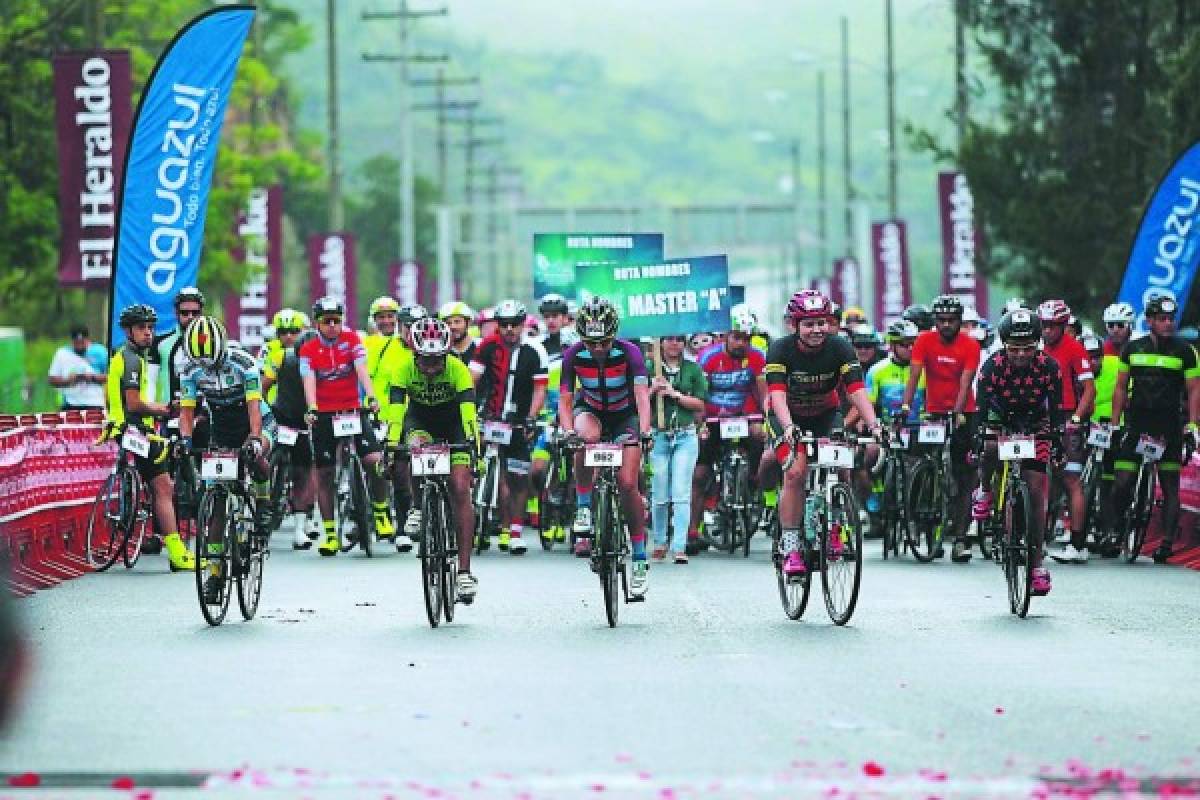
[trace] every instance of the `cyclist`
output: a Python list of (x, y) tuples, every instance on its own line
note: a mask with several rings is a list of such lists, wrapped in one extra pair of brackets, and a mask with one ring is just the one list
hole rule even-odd
[[(274, 431), (275, 423), (262, 399), (260, 372), (253, 357), (238, 345), (229, 342), (225, 327), (213, 317), (201, 316), (192, 321), (184, 332), (184, 347), (190, 366), (180, 377), (180, 438), (177, 446), (182, 456), (191, 456), (196, 407), (201, 396), (210, 412), (210, 447), (241, 450), (253, 479), (256, 499), (255, 535), (264, 540), (269, 534), (266, 521), (269, 516), (269, 469), (266, 458), (270, 448), (270, 433)], [(222, 559), (209, 561), (211, 572), (205, 582), (205, 600), (209, 603), (219, 602), (226, 578), (220, 571)], [(218, 509), (211, 523), (224, 526), (223, 509)], [(209, 546), (220, 548), (220, 543)]]
[[(576, 340), (573, 328), (568, 327), (568, 303), (561, 294), (549, 293), (544, 296), (539, 303), (538, 309), (547, 330), (540, 342), (548, 357), (547, 395), (541, 416), (547, 424), (554, 419), (558, 405), (558, 389), (561, 372), (563, 350)], [(527, 509), (531, 523), (540, 526), (540, 512), (537, 486), (542, 486), (551, 459), (547, 443), (547, 431), (542, 429), (532, 449), (531, 481), (534, 488)], [(557, 541), (565, 541), (565, 530), (557, 527), (550, 531), (550, 537)]]
[(1179, 476), (1184, 432), (1195, 444), (1200, 413), (1200, 360), (1194, 347), (1175, 336), (1176, 301), (1168, 295), (1154, 295), (1146, 302), (1144, 311), (1149, 333), (1127, 343), (1121, 351), (1112, 403), (1112, 418), (1119, 421), (1124, 412), (1123, 437), (1115, 461), (1114, 509), (1126, 509), (1129, 505), (1139, 457), (1136, 450), (1140, 436), (1147, 435), (1165, 440), (1165, 450), (1158, 464), (1158, 473), (1163, 495), (1163, 541), (1152, 555), (1156, 563), (1164, 563), (1171, 556), (1179, 514)]
[[(369, 308), (369, 315), (376, 331), (362, 339), (367, 355), (367, 369), (380, 406), (379, 421), (387, 426), (395, 422), (399, 412), (389, 401), (391, 376), (397, 372), (402, 363), (413, 358), (406, 333), (415, 317), (411, 316), (420, 306), (407, 306), (404, 318), (410, 322), (401, 325), (403, 309), (392, 297), (385, 295), (374, 299)], [(398, 552), (407, 552), (412, 549), (412, 542), (404, 532), (397, 533), (389, 509), (386, 517), (381, 517), (377, 523), (379, 538), (386, 541), (394, 538)], [(396, 519), (402, 519), (412, 503), (407, 480), (394, 483)]]
[(869, 324), (864, 323), (856, 325), (850, 329), (848, 337), (855, 351), (864, 375), (884, 357), (880, 351), (880, 342), (878, 334)]
[[(1094, 379), (1096, 396), (1093, 420), (1100, 424), (1112, 422), (1112, 402), (1120, 360), (1118, 355), (1104, 355), (1104, 342), (1095, 334), (1089, 331), (1082, 337), (1081, 342), (1087, 351), (1095, 373)], [(1116, 518), (1112, 506), (1112, 486), (1115, 479), (1115, 449), (1111, 447), (1105, 451), (1100, 485), (1101, 513), (1100, 525), (1102, 530), (1111, 526), (1111, 521)], [(1101, 550), (1101, 556), (1116, 556), (1120, 551), (1113, 552), (1111, 546), (1106, 550)]]
[[(999, 325), (999, 333), (1004, 349), (992, 355), (982, 367), (979, 378), (979, 412), (982, 418), (981, 427), (989, 430), (1002, 429), (1005, 433), (1048, 436), (1058, 429), (1064, 414), (1061, 398), (1063, 383), (1058, 364), (1050, 354), (1038, 351), (1039, 338), (1044, 334), (1043, 326), (1034, 312), (1021, 308), (1005, 314)], [(1033, 555), (1032, 572), (1032, 593), (1042, 597), (1051, 591), (1051, 576), (1043, 564), (1043, 536), (1047, 505), (1048, 479), (1046, 474), (1050, 452), (1050, 443), (1043, 438), (1036, 443), (1036, 458), (1022, 461), (1021, 470), (1032, 496), (1032, 528), (1029, 532)], [(990, 441), (979, 453), (979, 485), (975, 495), (988, 497), (986, 510), (977, 503), (974, 509), (976, 519), (983, 520), (990, 516), (990, 489), (996, 464), (996, 444)]]
[(340, 537), (334, 511), (334, 473), (337, 445), (333, 432), (333, 418), (335, 414), (358, 413), (362, 432), (356, 436), (356, 446), (370, 478), (370, 490), (376, 527), (387, 518), (389, 513), (386, 497), (386, 482), (379, 470), (381, 448), (369, 415), (362, 407), (364, 397), (370, 413), (378, 413), (379, 406), (367, 368), (365, 348), (356, 331), (343, 326), (344, 308), (340, 300), (333, 297), (322, 297), (315, 302), (312, 309), (318, 335), (306, 341), (297, 351), (307, 410), (305, 416), (312, 438), (317, 484), (317, 497), (324, 527), (324, 537), (317, 551), (323, 556), (334, 556), (340, 551)]
[[(605, 441), (629, 445), (650, 436), (651, 422), (648, 377), (641, 351), (635, 342), (617, 338), (619, 318), (613, 304), (601, 297), (593, 297), (579, 309), (576, 327), (582, 341), (564, 351), (559, 400), (559, 425), (568, 436), (576, 434), (586, 443)], [(648, 569), (645, 538), (645, 508), (639, 485), (641, 473), (641, 451), (628, 446), (617, 476), (618, 488), (632, 547), (632, 576), (630, 590), (636, 596), (644, 595), (647, 589)], [(580, 557), (589, 557), (592, 530), (591, 495), (594, 482), (594, 468), (584, 466), (583, 450), (576, 453), (574, 469), (578, 507), (572, 529), (577, 538), (575, 554)]]
[(493, 307), (488, 307), (479, 311), (476, 316), (475, 323), (478, 330), (478, 338), (480, 342), (492, 336), (496, 333), (498, 326), (495, 319)]
[(161, 402), (168, 404), (178, 399), (180, 391), (180, 374), (189, 367), (184, 345), (183, 332), (192, 321), (204, 313), (205, 297), (201, 291), (194, 287), (184, 287), (175, 295), (174, 304), (177, 325), (170, 331), (155, 337), (152, 352), (149, 357), (156, 370), (157, 380), (156, 398)]
[[(452, 333), (446, 322), (427, 317), (415, 320), (410, 333), (414, 357), (401, 363), (390, 381), (391, 404), (398, 409), (398, 416), (389, 426), (389, 439), (393, 444), (401, 440), (410, 447), (433, 442), (453, 444), (469, 443), (478, 448), (478, 428), (473, 380), (469, 370), (450, 350)], [(472, 469), (470, 453), (451, 453), (450, 492), (457, 533), (459, 568), (457, 583), (458, 596), (467, 604), (473, 602), (477, 589), (477, 580), (470, 571), (475, 518), (471, 495)], [(410, 536), (419, 533), (422, 522), (420, 509), (414, 506), (407, 514), (404, 527)]]
[[(703, 414), (707, 417), (730, 417), (765, 414), (765, 388), (760, 381), (766, 365), (766, 355), (750, 346), (750, 339), (757, 327), (757, 321), (747, 308), (736, 315), (731, 314), (730, 329), (722, 342), (711, 346), (699, 354), (697, 362), (704, 373), (708, 386), (708, 395)], [(692, 484), (691, 511), (687, 548), (693, 556), (699, 550), (699, 525), (708, 497), (715, 504), (715, 496), (708, 494), (712, 468), (721, 458), (723, 446), (718, 422), (705, 425)], [(750, 476), (756, 476), (759, 471), (766, 439), (763, 422), (759, 420), (750, 424), (746, 450)]]
[[(302, 379), (300, 373), (298, 351), (305, 342), (318, 334), (311, 329), (307, 315), (291, 309), (283, 309), (275, 315), (274, 320), (280, 347), (267, 353), (262, 364), (263, 387), (277, 424), (303, 432), (306, 428), (305, 416), (306, 406)], [(302, 444), (298, 442), (292, 449), (290, 458), (293, 488), (291, 508), (298, 515), (293, 532), (293, 549), (309, 549), (320, 533), (320, 524), (314, 512), (315, 487), (312, 469), (312, 451), (306, 442)]]
[(1108, 335), (1104, 343), (1104, 356), (1120, 356), (1121, 352), (1132, 336), (1132, 327), (1135, 315), (1134, 306), (1125, 302), (1118, 302), (1110, 305), (1103, 311), (1103, 319)]
[(501, 530), (498, 547), (515, 555), (526, 553), (523, 535), (526, 507), (530, 489), (532, 419), (543, 409), (547, 392), (548, 362), (546, 351), (536, 342), (522, 341), (522, 333), (527, 313), (524, 305), (512, 299), (497, 304), (494, 313), (499, 332), (483, 340), (469, 366), (486, 420), (498, 420), (512, 426), (510, 442), (500, 447), (501, 462), (505, 475), (500, 487), (501, 520), (508, 520), (509, 525)]
[[(906, 415), (910, 412), (918, 383), (924, 377), (926, 385), (926, 411), (933, 414), (952, 414), (955, 424), (951, 446), (953, 463), (963, 464), (974, 436), (975, 402), (972, 386), (980, 358), (980, 344), (961, 330), (964, 308), (960, 299), (954, 295), (944, 294), (936, 297), (931, 308), (936, 330), (925, 331), (918, 336), (913, 349), (911, 369), (901, 408)], [(958, 486), (948, 526), (955, 540), (952, 558), (957, 563), (965, 563), (971, 559), (970, 546), (966, 538), (971, 478), (968, 470), (958, 470), (954, 477)]]
[[(919, 332), (915, 324), (907, 320), (900, 319), (890, 324), (885, 335), (890, 354), (867, 370), (865, 381), (868, 397), (874, 408), (878, 418), (902, 424), (918, 422), (924, 399), (925, 387), (923, 380), (919, 382), (913, 400), (913, 409), (908, 415), (902, 414), (903, 396), (910, 372), (912, 349)], [(880, 505), (879, 495), (872, 489), (871, 470), (878, 461), (880, 450), (879, 445), (871, 444), (867, 446), (862, 468), (856, 471), (856, 487), (861, 501), (865, 496), (864, 506), (869, 513), (877, 513)]]
[(859, 326), (868, 326), (869, 322), (866, 311), (858, 307), (848, 307), (841, 313), (840, 320), (840, 333), (849, 338)]
[[(148, 436), (154, 432), (156, 419), (166, 419), (173, 411), (172, 405), (151, 400), (155, 392), (147, 365), (152, 351), (157, 314), (149, 305), (137, 304), (123, 308), (118, 321), (126, 336), (126, 343), (118, 349), (110, 361), (106, 384), (107, 417), (106, 435), (117, 434), (130, 425)], [(159, 529), (164, 532), (163, 543), (167, 551), (171, 572), (195, 570), (195, 559), (180, 537), (173, 501), (174, 486), (166, 466), (168, 450), (163, 440), (153, 437), (148, 457), (135, 456), (135, 466), (154, 494), (154, 516)]]
[(921, 332), (933, 330), (935, 326), (934, 316), (929, 307), (923, 304), (914, 304), (907, 307), (902, 313), (902, 318), (914, 323)]
[[(865, 390), (861, 368), (850, 343), (843, 337), (831, 332), (831, 303), (823, 293), (809, 289), (794, 293), (787, 307), (787, 314), (794, 322), (796, 333), (776, 340), (768, 352), (762, 381), (769, 390), (770, 428), (782, 434), (776, 440), (774, 459), (767, 453), (763, 460), (785, 461), (799, 433), (805, 432), (824, 437), (841, 426), (839, 390), (844, 391), (870, 431), (878, 436), (882, 431)], [(800, 576), (808, 570), (800, 550), (801, 517), (805, 504), (805, 477), (807, 469), (807, 454), (804, 447), (796, 447), (795, 460), (783, 476), (783, 492), (779, 501), (779, 516), (782, 533), (780, 548), (785, 558), (783, 570), (788, 577)]]
[(471, 325), (476, 313), (467, 304), (461, 301), (451, 301), (442, 305), (438, 315), (441, 320), (445, 322), (451, 331), (450, 354), (455, 355), (466, 365), (473, 358), (477, 343), (471, 336)]
[(1086, 426), (1094, 406), (1095, 391), (1093, 367), (1085, 349), (1067, 329), (1072, 314), (1069, 308), (1062, 300), (1050, 299), (1039, 305), (1037, 314), (1042, 330), (1042, 350), (1056, 361), (1062, 381), (1062, 390), (1059, 398), (1063, 405), (1064, 415), (1070, 415), (1063, 432), (1065, 465), (1063, 469), (1062, 480), (1068, 496), (1071, 522), (1071, 538), (1060, 554), (1053, 554), (1053, 558), (1061, 563), (1085, 563), (1088, 557), (1085, 522), (1085, 498), (1080, 478), (1086, 449)]

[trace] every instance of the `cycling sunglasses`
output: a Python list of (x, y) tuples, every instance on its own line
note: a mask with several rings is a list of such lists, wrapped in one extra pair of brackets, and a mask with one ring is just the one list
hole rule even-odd
[(342, 323), (342, 317), (336, 317), (330, 316), (328, 317), (323, 317), (318, 319), (318, 324), (327, 325), (333, 325)]
[(1106, 327), (1111, 330), (1116, 329), (1123, 329), (1129, 327), (1128, 323), (1120, 322), (1110, 322), (1106, 323)]
[(1014, 345), (1010, 344), (1005, 346), (1006, 352), (1013, 355), (1030, 355), (1036, 352), (1038, 348), (1036, 344), (1020, 345)]
[(278, 328), (276, 332), (279, 335), (298, 334), (302, 330), (299, 328), (293, 328), (290, 327), (286, 328)]

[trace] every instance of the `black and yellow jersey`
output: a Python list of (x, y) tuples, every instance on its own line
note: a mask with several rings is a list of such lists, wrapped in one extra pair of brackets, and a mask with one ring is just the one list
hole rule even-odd
[(1168, 413), (1175, 417), (1182, 415), (1186, 400), (1185, 389), (1187, 379), (1200, 377), (1200, 357), (1192, 345), (1175, 336), (1157, 339), (1150, 334), (1128, 341), (1121, 353), (1117, 371), (1129, 374), (1129, 399), (1127, 410), (1136, 413)]
[(476, 427), (476, 418), (474, 384), (470, 371), (456, 356), (447, 356), (444, 370), (437, 376), (429, 377), (421, 373), (413, 358), (404, 359), (391, 375), (389, 402), (399, 410), (398, 418), (392, 422), (389, 438), (397, 441), (404, 418), (409, 411), (424, 418), (442, 416), (460, 416), (464, 430), (474, 431)]
[(156, 388), (148, 369), (147, 355), (149, 351), (136, 348), (131, 342), (127, 342), (115, 352), (109, 366), (106, 383), (106, 397), (108, 420), (116, 426), (124, 426), (127, 422), (131, 422), (144, 431), (152, 431), (155, 424), (154, 418), (148, 415), (127, 419), (124, 397), (125, 389), (137, 389), (143, 400), (152, 401)]

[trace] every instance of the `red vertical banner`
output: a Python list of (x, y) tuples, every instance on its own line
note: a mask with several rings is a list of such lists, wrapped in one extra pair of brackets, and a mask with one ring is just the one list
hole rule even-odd
[(403, 262), (392, 262), (388, 267), (388, 290), (391, 295), (401, 305), (421, 304), (431, 311), (436, 311), (436, 284), (430, 280), (427, 268), (418, 261), (405, 261)]
[(832, 281), (827, 277), (816, 277), (809, 280), (809, 288), (816, 291), (820, 292), (828, 297), (832, 299), (833, 291)]
[(59, 283), (63, 286), (106, 285), (111, 278), (115, 241), (117, 199), (132, 121), (130, 55), (125, 49), (63, 53), (53, 56), (56, 128), (59, 162), (59, 203), (60, 225)]
[(830, 293), (831, 299), (843, 309), (850, 307), (861, 307), (862, 303), (861, 279), (858, 262), (852, 257), (834, 259)]
[(871, 234), (875, 282), (875, 299), (874, 318), (881, 329), (885, 330), (893, 322), (901, 318), (904, 309), (912, 303), (910, 271), (906, 223), (902, 220), (891, 220), (872, 224)]
[(346, 310), (345, 323), (355, 328), (361, 324), (357, 314), (355, 241), (352, 234), (343, 231), (311, 235), (307, 242), (307, 253), (310, 271), (310, 294), (312, 301), (324, 296), (333, 296), (343, 303)]
[(942, 292), (959, 296), (966, 307), (974, 307), (982, 317), (987, 317), (988, 295), (986, 280), (979, 270), (982, 248), (974, 206), (974, 199), (965, 174), (958, 172), (941, 172), (938, 178), (938, 193), (943, 245), (943, 269)]
[(277, 185), (268, 189), (256, 188), (249, 193), (246, 206), (238, 215), (236, 230), (240, 244), (234, 252), (234, 258), (247, 266), (246, 277), (241, 293), (230, 293), (224, 300), (225, 321), (230, 333), (244, 346), (252, 350), (265, 344), (264, 329), (281, 305), (282, 265), (282, 188)]

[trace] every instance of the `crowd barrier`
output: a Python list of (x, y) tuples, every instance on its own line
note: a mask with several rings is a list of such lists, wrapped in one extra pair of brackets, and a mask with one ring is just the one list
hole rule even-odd
[(92, 504), (113, 465), (117, 449), (113, 443), (94, 445), (102, 430), (103, 415), (100, 411), (16, 415), (0, 415), (0, 551), (9, 563), (9, 573), (3, 577), (8, 590), (20, 597), (90, 572), (86, 557), (87, 524)]

